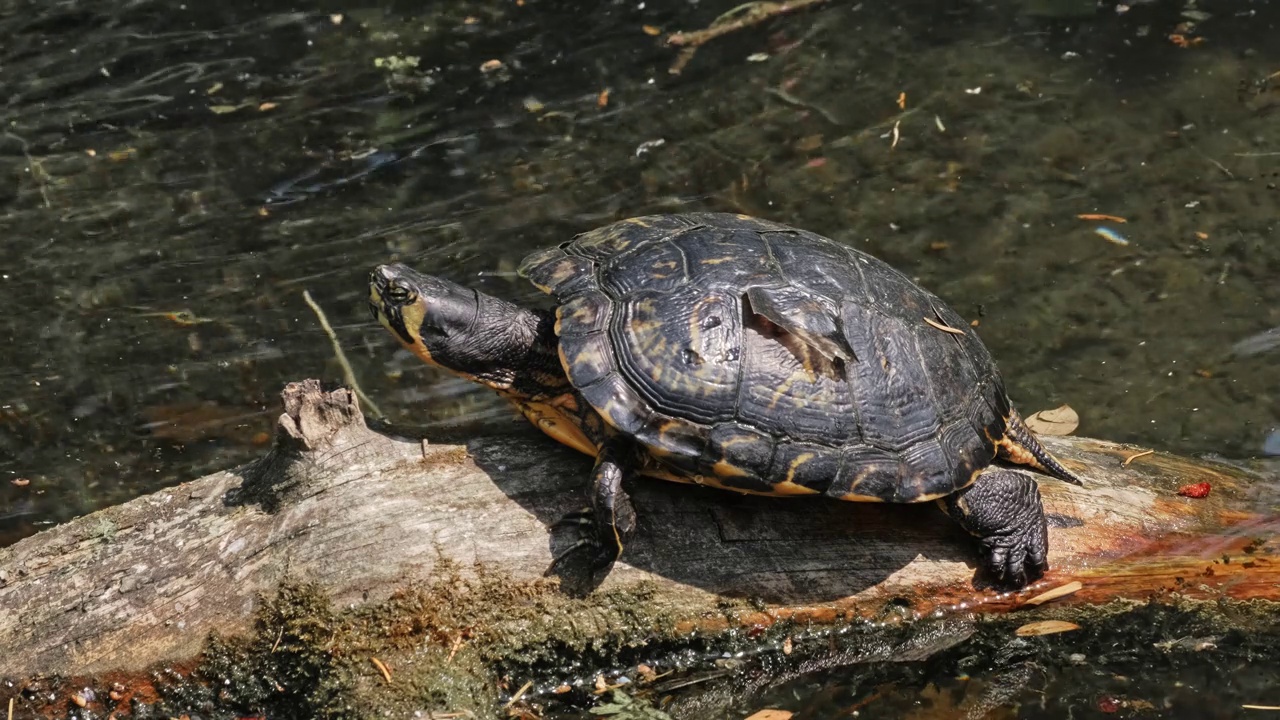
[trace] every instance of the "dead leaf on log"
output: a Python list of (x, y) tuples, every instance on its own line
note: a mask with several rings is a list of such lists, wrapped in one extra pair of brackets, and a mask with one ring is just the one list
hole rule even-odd
[(1036, 606), (1052, 600), (1072, 594), (1083, 588), (1083, 584), (1079, 581), (1074, 581), (1057, 587), (1040, 594), (1026, 601), (1026, 605)]
[(1034, 432), (1041, 435), (1067, 436), (1073, 433), (1079, 425), (1079, 416), (1069, 405), (1065, 404), (1054, 409), (1038, 411), (1025, 419), (1026, 425)]
[(1039, 621), (1026, 624), (1016, 629), (1015, 634), (1022, 637), (1039, 636), (1066, 632), (1080, 629), (1079, 625), (1070, 622), (1057, 620), (1048, 620), (1044, 621)]

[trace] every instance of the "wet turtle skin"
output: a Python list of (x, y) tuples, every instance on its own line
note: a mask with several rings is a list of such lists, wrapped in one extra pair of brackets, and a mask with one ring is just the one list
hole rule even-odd
[[(595, 566), (606, 567), (619, 555), (636, 519), (622, 484), (631, 475), (640, 474), (763, 495), (824, 495), (847, 501), (910, 503), (937, 499), (949, 515), (980, 540), (986, 570), (1001, 584), (1022, 586), (1047, 570), (1047, 529), (1036, 482), (996, 461), (1025, 464), (1068, 482), (1079, 481), (1036, 440), (1013, 408), (994, 361), (971, 327), (946, 304), (879, 259), (807, 231), (741, 215), (704, 213), (633, 218), (595, 230), (525, 259), (519, 273), (555, 299), (554, 314), (524, 309), (401, 266), (382, 266), (371, 277), (372, 313), (419, 357), (496, 388), (553, 438), (596, 457), (590, 508), (573, 516), (587, 530), (571, 550), (587, 549)], [(492, 358), (456, 357), (475, 345), (491, 349)]]

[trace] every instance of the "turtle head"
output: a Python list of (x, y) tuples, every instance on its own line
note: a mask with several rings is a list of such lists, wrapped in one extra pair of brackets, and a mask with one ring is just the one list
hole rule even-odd
[(548, 371), (560, 378), (565, 378), (556, 354), (557, 340), (554, 333), (554, 317), (549, 313), (525, 309), (442, 278), (423, 274), (401, 264), (380, 265), (369, 274), (369, 301), (370, 312), (403, 346), (425, 362), (512, 395), (542, 394), (528, 386), (533, 378), (546, 376)]
[(427, 363), (453, 369), (441, 361), (455, 354), (458, 347), (468, 341), (468, 334), (473, 332), (478, 317), (479, 299), (476, 291), (437, 277), (421, 274), (403, 264), (380, 265), (371, 272), (369, 280), (369, 305), (372, 316), (394, 335), (401, 344)]

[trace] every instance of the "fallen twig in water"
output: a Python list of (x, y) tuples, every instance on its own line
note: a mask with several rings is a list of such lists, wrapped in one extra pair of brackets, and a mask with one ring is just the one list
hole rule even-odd
[(786, 104), (796, 107), (807, 109), (817, 112), (833, 125), (841, 125), (839, 119), (830, 111), (816, 104), (804, 100), (795, 96), (779, 87), (770, 87), (765, 89), (765, 92), (777, 98)]
[(385, 416), (378, 407), (361, 389), (356, 379), (354, 372), (339, 343), (336, 334), (329, 323), (325, 314), (318, 304), (313, 300), (308, 291), (304, 290), (302, 294), (304, 299), (316, 315), (323, 329), (331, 341), (335, 356), (343, 371), (345, 382), (351, 387), (370, 414), (377, 419)]
[(760, 24), (766, 20), (822, 3), (827, 0), (791, 0), (779, 3), (765, 0), (755, 0), (735, 7), (717, 17), (706, 29), (696, 31), (671, 33), (666, 40), (667, 45), (683, 48), (676, 60), (669, 69), (670, 74), (679, 74), (683, 68), (692, 58), (696, 48), (716, 38), (744, 28)]

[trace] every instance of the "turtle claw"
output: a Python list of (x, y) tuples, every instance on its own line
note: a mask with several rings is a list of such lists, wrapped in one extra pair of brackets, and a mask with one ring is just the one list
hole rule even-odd
[(1038, 579), (1049, 569), (1045, 550), (1047, 543), (1032, 532), (1030, 537), (1023, 535), (998, 535), (985, 537), (980, 542), (983, 560), (982, 565), (985, 572), (999, 585), (1004, 587), (1021, 588)]
[[(594, 513), (588, 509), (567, 514), (553, 524), (553, 528), (571, 525), (579, 527), (580, 537), (555, 555), (543, 576), (552, 575), (571, 557), (589, 553), (588, 565), (592, 574), (608, 568), (621, 556), (622, 547), (616, 543), (611, 530), (600, 525), (595, 518)], [(590, 552), (583, 553), (584, 548)]]
[(993, 467), (985, 471), (974, 484), (941, 500), (945, 509), (966, 531), (978, 538), (982, 556), (981, 567), (996, 584), (1003, 587), (1020, 588), (1041, 577), (1048, 568), (1047, 554), (1048, 544), (1047, 524), (1037, 485), (1032, 478), (1011, 470)]
[(583, 538), (576, 541), (568, 547), (553, 556), (552, 560), (543, 574), (544, 577), (554, 575), (557, 570), (565, 559), (573, 555), (580, 549), (594, 544), (589, 538)]
[(579, 510), (567, 513), (549, 526), (554, 529), (570, 525), (584, 526), (594, 524), (593, 511), (588, 507)]

